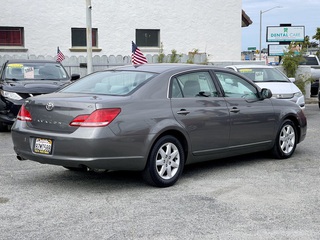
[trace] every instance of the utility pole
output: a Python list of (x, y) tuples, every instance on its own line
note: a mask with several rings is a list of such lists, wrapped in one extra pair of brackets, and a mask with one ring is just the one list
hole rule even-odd
[(92, 26), (91, 13), (92, 9), (91, 0), (86, 0), (86, 34), (87, 52), (87, 74), (93, 73), (92, 72)]

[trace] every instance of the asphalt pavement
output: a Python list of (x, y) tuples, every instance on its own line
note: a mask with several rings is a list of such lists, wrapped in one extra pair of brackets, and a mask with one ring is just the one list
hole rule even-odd
[(187, 166), (181, 178), (176, 185), (163, 189), (152, 187), (145, 184), (139, 173), (120, 171), (104, 173), (86, 172), (88, 173), (72, 172), (57, 166), (43, 165), (29, 161), (18, 161), (13, 151), (10, 133), (0, 133), (0, 240), (22, 240), (26, 239), (39, 240), (108, 239), (112, 240), (133, 239), (158, 240), (195, 239), (213, 239), (224, 240), (235, 239), (264, 240), (269, 239), (320, 240), (320, 164), (319, 159), (320, 111), (317, 104), (308, 104), (305, 111), (308, 119), (308, 130), (306, 140), (298, 145), (295, 154), (290, 159), (276, 160), (263, 153), (253, 154)]

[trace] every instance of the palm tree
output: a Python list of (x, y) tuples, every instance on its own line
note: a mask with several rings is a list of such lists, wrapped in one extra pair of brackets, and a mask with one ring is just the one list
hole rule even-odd
[(310, 45), (310, 38), (307, 34), (304, 39), (303, 46), (303, 48), (307, 49), (307, 52)]
[(318, 48), (319, 46), (319, 49), (318, 54), (320, 51), (320, 27), (317, 27), (316, 33), (312, 38), (319, 41)]

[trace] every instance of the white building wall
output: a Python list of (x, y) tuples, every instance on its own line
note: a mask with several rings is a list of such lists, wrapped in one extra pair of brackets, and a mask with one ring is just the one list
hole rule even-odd
[[(210, 60), (216, 61), (233, 60), (241, 60), (241, 0), (163, 0), (159, 1), (149, 0), (132, 1), (128, 0), (91, 0), (92, 6), (92, 28), (98, 28), (98, 47), (102, 50), (98, 52), (93, 52), (93, 56), (98, 55), (131, 55), (131, 41), (135, 41), (135, 29), (160, 29), (160, 40), (163, 44), (165, 54), (171, 53), (172, 48), (179, 53), (187, 53), (195, 49), (208, 54)], [(66, 56), (75, 56), (86, 55), (86, 52), (71, 52), (71, 27), (86, 27), (86, 0), (16, 0), (14, 1), (1, 1), (1, 9), (0, 26), (11, 26), (24, 27), (26, 54), (55, 56), (57, 45)], [(159, 54), (159, 48), (144, 48), (139, 48), (146, 54)], [(0, 55), (18, 53), (8, 52), (0, 48)]]

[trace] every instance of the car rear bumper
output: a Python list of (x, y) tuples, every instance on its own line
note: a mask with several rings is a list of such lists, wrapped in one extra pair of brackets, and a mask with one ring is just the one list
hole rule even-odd
[[(19, 159), (24, 160), (30, 160), (45, 164), (59, 165), (66, 167), (86, 167), (94, 169), (121, 170), (143, 170), (146, 163), (146, 150), (144, 140), (141, 136), (123, 137), (114, 135), (111, 130), (107, 129), (104, 133), (105, 136), (95, 135), (95, 130), (88, 128), (82, 129), (71, 134), (53, 133), (49, 134), (39, 131), (25, 131), (22, 133), (18, 130), (23, 124), (18, 120), (12, 128), (11, 132), (14, 149)], [(37, 138), (48, 139), (52, 142), (51, 152), (49, 154), (35, 153), (35, 143)]]
[(10, 125), (12, 125), (16, 119), (16, 116), (13, 115), (9, 113), (0, 112), (0, 122)]
[(48, 156), (41, 154), (36, 154), (29, 151), (24, 151), (18, 148), (14, 147), (14, 151), (15, 151), (19, 160), (30, 160), (44, 164), (57, 165), (59, 166), (79, 168), (86, 167), (93, 169), (119, 170), (127, 170), (138, 171), (143, 170), (145, 166), (145, 162), (143, 156), (133, 156), (127, 157), (129, 156), (112, 157), (92, 158), (88, 158), (76, 157), (76, 158), (61, 156)]

